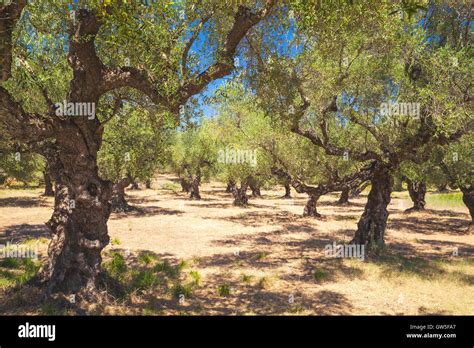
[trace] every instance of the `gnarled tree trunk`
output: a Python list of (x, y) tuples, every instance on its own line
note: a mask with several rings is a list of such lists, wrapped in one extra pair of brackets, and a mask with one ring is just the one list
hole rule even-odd
[(199, 168), (198, 167), (196, 174), (193, 179), (190, 175), (191, 184), (190, 189), (190, 197), (191, 199), (200, 200), (201, 198), (199, 190), (199, 188), (201, 180), (201, 172)]
[(126, 200), (125, 195), (125, 188), (130, 185), (132, 181), (129, 176), (122, 179), (113, 185), (112, 200), (112, 211), (117, 212), (127, 212), (133, 209)]
[(467, 207), (471, 216), (471, 221), (469, 229), (469, 231), (474, 231), (474, 188), (472, 187), (462, 187), (461, 190), (463, 194), (462, 198), (464, 203)]
[(246, 180), (242, 180), (240, 188), (236, 186), (233, 192), (234, 198), (234, 202), (232, 203), (236, 206), (246, 206), (248, 203), (248, 197), (246, 193), (248, 187), (248, 183)]
[(378, 163), (374, 171), (371, 181), (372, 185), (364, 211), (358, 223), (358, 228), (351, 243), (356, 244), (364, 245), (367, 253), (376, 252), (379, 248), (384, 246), (384, 237), (388, 216), (388, 212), (387, 207), (390, 203), (393, 180), (389, 167), (383, 164)]
[(258, 185), (250, 185), (250, 186), (252, 193), (252, 197), (261, 197), (261, 193), (260, 188)]
[(289, 183), (285, 183), (287, 184), (284, 184), (285, 191), (285, 195), (281, 198), (287, 199), (291, 199), (291, 187)]
[(236, 184), (235, 181), (231, 180), (229, 180), (227, 184), (226, 191), (226, 193), (232, 193), (234, 189)]
[(414, 205), (410, 208), (405, 211), (415, 211), (424, 210), (426, 205), (425, 198), (426, 190), (426, 186), (425, 182), (421, 181), (419, 182), (415, 182), (409, 179), (406, 179), (408, 191), (411, 199)]
[(309, 197), (309, 199), (306, 204), (304, 209), (303, 216), (321, 217), (321, 216), (317, 211), (317, 201), (319, 200), (320, 196), (320, 195), (308, 193)]
[(257, 197), (261, 197), (260, 186), (260, 185), (257, 180), (253, 177), (250, 177), (248, 180), (248, 184), (250, 188), (252, 193), (252, 197), (256, 198)]
[(350, 189), (349, 187), (345, 187), (341, 192), (341, 194), (337, 203), (337, 204), (342, 205), (348, 204), (349, 202), (349, 195)]
[(52, 238), (48, 250), (48, 260), (40, 272), (40, 277), (47, 285), (48, 293), (60, 291), (67, 294), (80, 293), (85, 295), (92, 294), (97, 287), (101, 269), (101, 251), (109, 242), (107, 223), (111, 209), (110, 201), (112, 192), (112, 182), (102, 180), (99, 176), (96, 161), (97, 147), (93, 148), (84, 146), (85, 144), (78, 141), (69, 131), (76, 132), (75, 127), (68, 127), (63, 130), (63, 135), (57, 139), (60, 152), (55, 154), (50, 163), (55, 182), (55, 199), (53, 215), (47, 224), (51, 231)]
[(182, 189), (182, 193), (183, 192), (189, 193), (190, 191), (190, 186), (186, 179), (184, 178), (180, 178), (180, 184)]
[(51, 178), (49, 171), (49, 168), (46, 168), (43, 172), (44, 183), (45, 185), (45, 190), (43, 196), (53, 197), (54, 195), (53, 186)]

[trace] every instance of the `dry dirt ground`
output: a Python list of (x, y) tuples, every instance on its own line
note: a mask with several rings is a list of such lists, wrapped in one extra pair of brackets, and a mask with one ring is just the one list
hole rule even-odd
[[(306, 197), (292, 192), (293, 199), (282, 199), (283, 191), (279, 186), (272, 190), (262, 190), (263, 198), (251, 200), (248, 208), (233, 207), (231, 194), (225, 193), (223, 183), (209, 183), (202, 185), (202, 201), (190, 201), (185, 193), (180, 193), (174, 177), (161, 174), (153, 183), (152, 189), (127, 191), (129, 203), (140, 209), (130, 213), (112, 214), (108, 224), (112, 242), (103, 253), (106, 265), (115, 251), (124, 256), (129, 271), (151, 269), (144, 277), (160, 277), (153, 271), (173, 267), (179, 273), (135, 290), (107, 305), (91, 305), (85, 312), (95, 314), (196, 315), (280, 315), (284, 314), (313, 315), (377, 315), (474, 314), (474, 234), (466, 233), (469, 216), (464, 206), (431, 206), (423, 213), (403, 213), (411, 204), (405, 193), (394, 193), (389, 209), (390, 213), (386, 237), (386, 248), (381, 257), (371, 260), (327, 258), (324, 251), (327, 244), (350, 242), (366, 199), (364, 193), (347, 206), (337, 206), (337, 194), (324, 196), (317, 210), (324, 216), (320, 219), (301, 217)], [(0, 245), (10, 241), (31, 243), (37, 241), (41, 255), (45, 256), (48, 234), (43, 222), (49, 219), (52, 209), (52, 199), (40, 196), (40, 189), (2, 191), (0, 197)], [(4, 314), (19, 313), (48, 314), (57, 310), (48, 308), (14, 305), (3, 299), (4, 306), (0, 310)]]

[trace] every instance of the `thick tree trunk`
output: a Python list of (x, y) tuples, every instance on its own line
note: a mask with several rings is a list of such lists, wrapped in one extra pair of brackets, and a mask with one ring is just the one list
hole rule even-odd
[(235, 182), (233, 180), (229, 180), (227, 184), (226, 191), (226, 193), (232, 193), (235, 187)]
[(182, 189), (182, 193), (183, 192), (189, 193), (190, 191), (190, 186), (186, 179), (184, 178), (180, 178), (180, 184)]
[(287, 199), (291, 199), (291, 187), (289, 183), (287, 183), (284, 185), (285, 191), (285, 195), (281, 198)]
[(351, 243), (354, 244), (364, 245), (367, 253), (377, 252), (380, 248), (384, 246), (384, 237), (388, 216), (388, 212), (387, 207), (390, 203), (393, 180), (388, 166), (382, 164), (378, 164), (374, 171), (371, 181), (372, 185), (364, 211), (358, 223), (358, 228)]
[(426, 205), (425, 198), (426, 190), (426, 186), (425, 182), (414, 182), (409, 179), (406, 179), (409, 194), (412, 201), (414, 205), (410, 208), (405, 211), (417, 211), (424, 210)]
[(349, 194), (350, 190), (349, 187), (347, 187), (342, 190), (342, 191), (339, 199), (337, 203), (337, 204), (342, 205), (348, 204), (349, 202)]
[(261, 197), (261, 193), (260, 188), (258, 185), (250, 185), (250, 186), (252, 193), (252, 197)]
[(469, 229), (469, 231), (474, 231), (474, 188), (472, 187), (467, 188), (463, 187), (461, 190), (463, 194), (462, 198), (464, 203), (467, 207), (471, 216), (471, 221)]
[(40, 278), (47, 286), (47, 292), (80, 293), (87, 296), (93, 293), (97, 287), (101, 272), (101, 251), (109, 242), (107, 223), (111, 209), (110, 201), (112, 190), (111, 182), (102, 180), (99, 176), (96, 161), (97, 151), (88, 152), (81, 142), (73, 141), (74, 136), (67, 133), (72, 130), (67, 128), (59, 139), (58, 146), (61, 152), (54, 155), (54, 161), (50, 160), (51, 170), (56, 184), (55, 189), (55, 201), (53, 215), (47, 224), (51, 231), (52, 238), (48, 250), (48, 260), (40, 272)]
[(51, 177), (49, 171), (49, 169), (45, 169), (45, 171), (43, 171), (43, 175), (45, 187), (44, 196), (53, 197), (54, 195), (53, 187)]
[(147, 179), (149, 180), (146, 180), (145, 185), (146, 189), (151, 189), (151, 179)]
[(122, 179), (113, 185), (112, 200), (112, 211), (117, 212), (127, 212), (133, 209), (126, 200), (125, 195), (125, 188), (130, 185), (132, 181), (130, 177)]
[(320, 196), (320, 195), (313, 194), (309, 194), (309, 199), (304, 209), (303, 216), (310, 216), (318, 218), (322, 216), (317, 212), (317, 201), (319, 200)]
[(260, 186), (258, 182), (255, 178), (251, 177), (248, 180), (248, 184), (250, 188), (252, 193), (252, 197), (261, 197)]
[(246, 206), (248, 203), (248, 197), (246, 193), (248, 186), (248, 185), (247, 181), (242, 181), (241, 184), (240, 188), (236, 186), (233, 192), (234, 198), (234, 202), (232, 203), (236, 206)]
[(199, 188), (201, 180), (201, 173), (199, 169), (198, 170), (194, 178), (192, 178), (190, 189), (190, 197), (191, 199), (200, 200), (201, 198), (199, 190)]

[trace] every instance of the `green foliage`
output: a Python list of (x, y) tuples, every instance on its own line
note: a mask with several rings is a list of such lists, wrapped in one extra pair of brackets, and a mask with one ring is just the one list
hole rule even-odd
[(164, 163), (168, 155), (167, 149), (172, 131), (172, 123), (166, 119), (166, 114), (158, 114), (152, 110), (148, 110), (144, 108), (126, 104), (120, 112), (112, 118), (105, 130), (104, 137), (104, 143), (99, 153), (98, 163), (101, 173), (107, 178), (113, 181), (117, 181), (129, 175), (136, 180), (144, 181), (150, 179), (158, 167)]

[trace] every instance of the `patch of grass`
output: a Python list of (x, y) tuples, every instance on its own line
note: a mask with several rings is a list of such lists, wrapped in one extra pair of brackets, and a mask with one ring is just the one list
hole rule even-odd
[(179, 192), (181, 189), (180, 185), (176, 183), (167, 182), (162, 185), (162, 189), (165, 190), (170, 190), (175, 192)]
[(40, 314), (43, 315), (51, 316), (54, 315), (59, 315), (63, 314), (63, 311), (57, 305), (47, 302), (43, 304), (42, 304), (40, 308)]
[(113, 252), (112, 254), (111, 252), (111, 260), (104, 262), (104, 269), (105, 269), (115, 278), (120, 279), (118, 280), (123, 280), (127, 271), (127, 265), (124, 256), (117, 252)]
[(177, 269), (178, 268), (173, 267), (167, 260), (162, 261), (164, 262), (158, 262), (153, 268), (154, 271), (157, 272), (162, 272), (169, 277), (174, 278), (176, 278), (179, 273)]
[(153, 288), (159, 281), (155, 273), (152, 269), (148, 269), (146, 270), (133, 271), (132, 274), (132, 279), (131, 283), (132, 285), (132, 289), (137, 290), (147, 290)]
[(267, 289), (271, 287), (271, 283), (272, 283), (269, 277), (265, 277), (265, 276), (261, 278), (260, 279), (257, 284), (258, 287), (262, 289)]
[(122, 244), (121, 243), (121, 242), (119, 238), (116, 237), (111, 240), (111, 245), (113, 246)]
[(304, 311), (306, 309), (303, 306), (294, 304), (288, 307), (288, 311), (289, 313), (298, 314)]
[(20, 280), (20, 283), (25, 283), (36, 275), (41, 267), (39, 263), (34, 261), (31, 259), (23, 259), (24, 272), (21, 276), (19, 280)]
[(143, 315), (146, 316), (155, 316), (160, 314), (155, 310), (151, 308), (144, 308), (143, 311)]
[(40, 268), (40, 264), (31, 259), (18, 259), (13, 258), (4, 260), (2, 266), (10, 270), (4, 270), (0, 269), (0, 288), (6, 288), (20, 284), (24, 284), (36, 275)]
[(312, 274), (314, 279), (317, 281), (321, 281), (325, 280), (329, 278), (329, 274), (326, 271), (318, 269), (314, 269)]
[(171, 288), (171, 292), (174, 297), (176, 298), (180, 298), (181, 295), (184, 295), (185, 298), (189, 298), (192, 297), (193, 293), (193, 288), (191, 284), (176, 284)]
[(244, 283), (249, 284), (251, 283), (254, 277), (252, 275), (242, 274), (242, 279)]
[(263, 261), (267, 256), (268, 254), (265, 252), (260, 252), (258, 255), (258, 259), (259, 261)]
[(21, 259), (8, 257), (9, 258), (6, 258), (1, 261), (0, 262), (0, 267), (11, 268), (16, 268), (20, 267), (21, 263), (20, 260)]
[(190, 270), (189, 275), (191, 279), (191, 282), (193, 286), (200, 286), (201, 282), (201, 276), (198, 271), (191, 271)]
[(184, 268), (188, 267), (188, 262), (184, 260), (180, 261), (180, 262), (177, 267), (178, 271), (182, 271)]
[(156, 256), (151, 253), (150, 253), (147, 252), (140, 255), (139, 254), (138, 260), (140, 264), (145, 265), (149, 265), (153, 262), (156, 261)]
[(218, 286), (217, 290), (217, 294), (222, 297), (225, 297), (230, 296), (231, 292), (231, 288), (229, 284), (227, 283), (221, 284), (223, 285)]
[(465, 206), (462, 200), (462, 192), (450, 192), (448, 193), (428, 193), (426, 196), (426, 201), (428, 206), (440, 207), (444, 208), (461, 207)]

